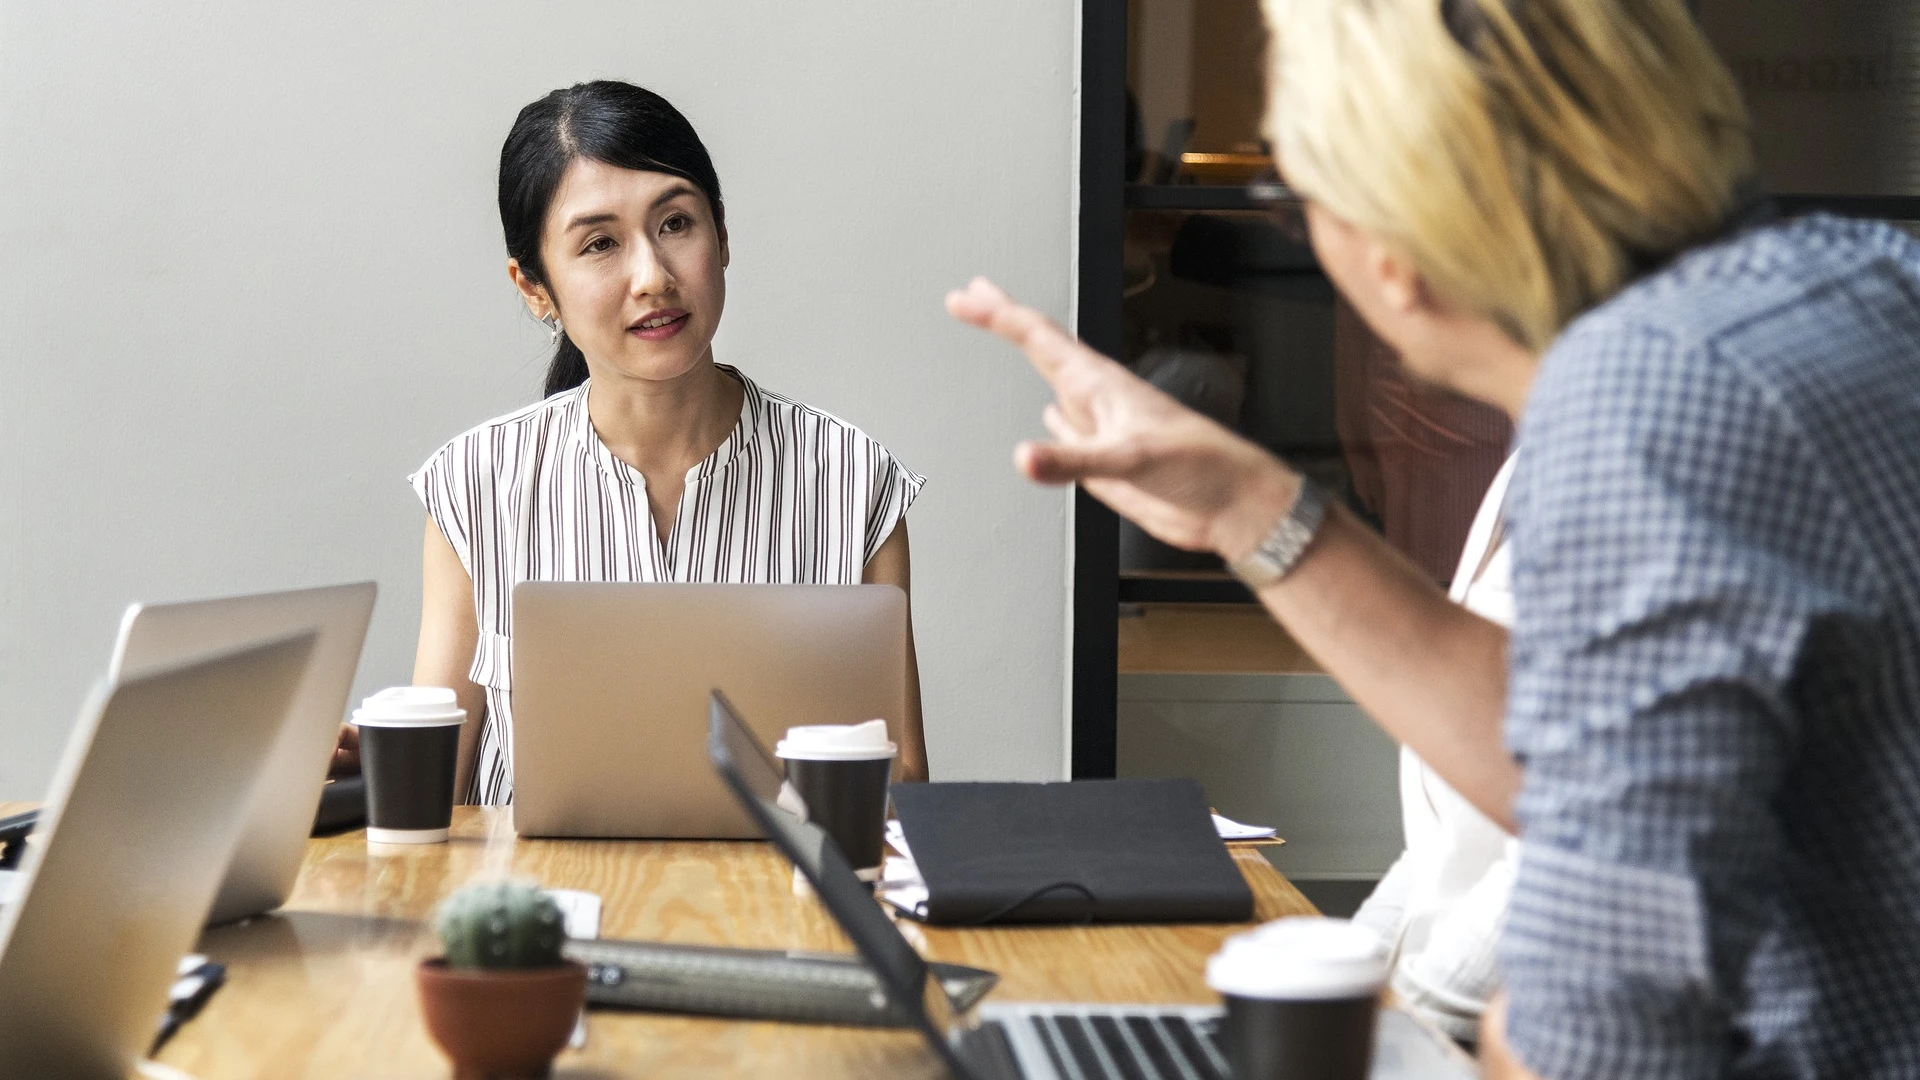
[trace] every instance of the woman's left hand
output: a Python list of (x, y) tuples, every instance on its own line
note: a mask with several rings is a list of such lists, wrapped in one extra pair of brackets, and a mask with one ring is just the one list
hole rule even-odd
[(333, 752), (329, 770), (329, 776), (351, 775), (360, 772), (360, 757), (358, 729), (351, 724), (343, 723), (338, 733), (336, 747)]

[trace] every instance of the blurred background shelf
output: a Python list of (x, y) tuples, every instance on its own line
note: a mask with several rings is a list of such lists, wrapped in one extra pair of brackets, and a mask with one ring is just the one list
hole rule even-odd
[(1822, 210), (1844, 216), (1884, 219), (1902, 223), (1920, 222), (1920, 196), (1894, 195), (1847, 195), (1777, 194), (1772, 197), (1776, 207), (1784, 214), (1790, 215)]
[[(1258, 603), (1252, 593), (1236, 579), (1224, 571), (1123, 571), (1119, 584), (1119, 599), (1122, 604), (1227, 604), (1253, 606)], [(1258, 617), (1266, 618), (1262, 608)]]
[(1189, 211), (1234, 211), (1257, 212), (1298, 201), (1290, 190), (1281, 184), (1256, 184), (1239, 186), (1192, 184), (1128, 184), (1125, 189), (1125, 207), (1131, 210)]
[(1119, 621), (1119, 670), (1122, 675), (1145, 675), (1283, 674), (1325, 676), (1322, 668), (1257, 604), (1149, 603), (1123, 607)]

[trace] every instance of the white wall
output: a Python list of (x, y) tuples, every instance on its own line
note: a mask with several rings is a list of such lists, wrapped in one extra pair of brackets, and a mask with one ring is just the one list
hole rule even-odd
[(38, 796), (85, 687), (101, 670), (124, 603), (375, 577), (383, 590), (356, 692), (408, 678), (417, 616), (421, 512), (402, 478), (445, 438), (537, 396), (545, 338), (510, 293), (492, 192), (498, 149), (518, 107), (553, 88), (591, 77), (623, 77), (661, 92), (687, 113), (717, 159), (733, 239), (729, 302), (716, 353), (772, 387), (838, 413), (875, 435), (931, 480), (912, 514), (916, 617), (933, 767), (947, 779), (1061, 775), (1067, 502), (1019, 482), (1007, 464), (1014, 439), (1035, 429), (1043, 388), (1012, 352), (944, 319), (943, 290), (984, 271), (1059, 316), (1069, 307), (1075, 165), (1072, 148), (1076, 5), (1070, 0), (773, 3), (766, 0), (282, 4), (0, 1), (0, 799)]

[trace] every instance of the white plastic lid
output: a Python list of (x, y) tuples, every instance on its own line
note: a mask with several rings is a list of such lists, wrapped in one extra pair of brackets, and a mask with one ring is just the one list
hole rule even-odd
[(352, 721), (357, 726), (393, 727), (442, 726), (465, 722), (466, 712), (458, 705), (454, 690), (448, 688), (407, 686), (387, 688), (368, 697), (353, 714)]
[(867, 760), (892, 757), (898, 748), (889, 740), (885, 720), (875, 719), (856, 725), (835, 725), (801, 726), (789, 728), (785, 737), (776, 745), (776, 755), (786, 759), (817, 760)]
[(1376, 934), (1346, 920), (1316, 917), (1290, 917), (1270, 922), (1252, 931), (1230, 937), (1206, 964), (1207, 984), (1217, 992), (1244, 998), (1326, 1000), (1371, 996), (1385, 986), (1389, 964)]

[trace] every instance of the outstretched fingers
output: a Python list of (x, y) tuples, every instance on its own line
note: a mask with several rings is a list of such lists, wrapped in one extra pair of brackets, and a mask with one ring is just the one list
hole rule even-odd
[(953, 317), (991, 332), (1023, 350), (1042, 376), (1053, 382), (1062, 369), (1074, 363), (1102, 359), (1038, 310), (1018, 303), (986, 278), (975, 278), (965, 288), (948, 293), (947, 309)]
[(1012, 302), (1005, 292), (985, 277), (975, 277), (964, 287), (952, 290), (946, 296), (946, 306), (949, 314), (955, 318), (983, 328), (988, 326), (994, 309), (1003, 304)]
[(1057, 442), (1030, 441), (1021, 444), (1015, 452), (1016, 467), (1030, 479), (1045, 484), (1065, 484), (1100, 478), (1118, 478), (1129, 474), (1138, 463), (1139, 455), (1136, 448), (1128, 444), (1108, 443), (1071, 445)]

